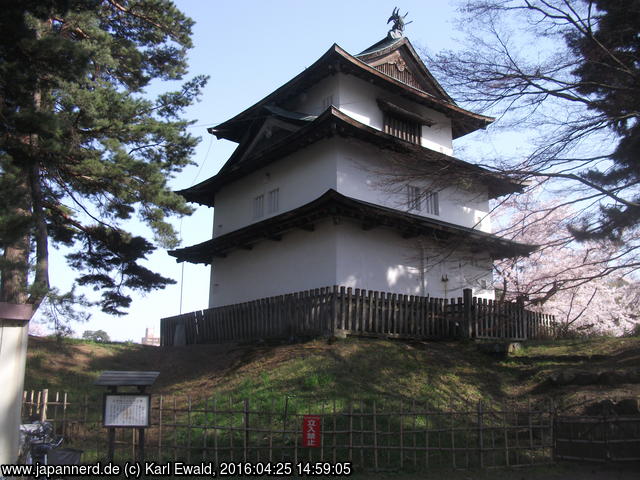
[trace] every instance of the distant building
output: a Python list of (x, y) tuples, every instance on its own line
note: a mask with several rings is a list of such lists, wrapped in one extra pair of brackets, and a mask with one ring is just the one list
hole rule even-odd
[(141, 343), (144, 345), (160, 346), (160, 337), (156, 336), (154, 328), (146, 328), (145, 332), (145, 336), (141, 339)]

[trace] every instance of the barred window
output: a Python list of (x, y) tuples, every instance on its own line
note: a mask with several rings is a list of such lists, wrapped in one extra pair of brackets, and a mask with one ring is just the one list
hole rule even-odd
[(425, 199), (425, 209), (426, 213), (434, 215), (439, 215), (439, 207), (438, 192), (427, 192), (424, 197)]
[(407, 188), (407, 204), (409, 210), (414, 210), (421, 211), (421, 193), (419, 187), (409, 185)]
[(384, 113), (384, 132), (392, 135), (409, 142), (420, 144), (421, 132), (421, 126), (419, 123), (387, 113)]
[(409, 185), (407, 188), (407, 201), (408, 209), (417, 211), (433, 215), (439, 215), (439, 205), (438, 192), (423, 191), (420, 187)]
[(264, 214), (264, 195), (262, 194), (257, 196), (256, 196), (253, 201), (253, 218), (256, 219), (262, 217)]
[(267, 213), (274, 213), (278, 211), (279, 207), (279, 187), (268, 192)]

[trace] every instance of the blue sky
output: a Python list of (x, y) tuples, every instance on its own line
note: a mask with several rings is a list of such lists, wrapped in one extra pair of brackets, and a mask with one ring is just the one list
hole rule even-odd
[[(197, 120), (191, 131), (202, 138), (194, 159), (197, 165), (186, 169), (170, 183), (176, 189), (188, 187), (215, 174), (233, 151), (235, 144), (217, 140), (206, 133), (206, 127), (219, 123), (238, 113), (262, 98), (310, 65), (335, 42), (354, 55), (383, 38), (388, 31), (387, 20), (396, 4), (412, 23), (407, 26), (405, 33), (418, 51), (425, 48), (432, 52), (456, 47), (455, 38), (461, 36), (454, 27), (457, 16), (453, 2), (406, 0), (401, 3), (382, 1), (263, 1), (251, 0), (228, 2), (181, 0), (176, 2), (178, 7), (197, 22), (194, 28), (194, 47), (189, 54), (190, 74), (208, 74), (210, 79), (200, 102), (188, 110), (188, 119)], [(95, 311), (89, 322), (71, 326), (79, 336), (85, 330), (105, 329), (114, 340), (140, 340), (146, 327), (154, 327), (159, 333), (159, 318), (179, 314), (181, 301), (183, 312), (207, 308), (209, 267), (185, 264), (184, 268), (160, 248), (148, 261), (151, 268), (177, 281), (177, 285), (144, 296), (134, 295), (133, 304), (126, 317), (112, 317)], [(213, 209), (199, 206), (195, 214), (174, 223), (182, 231), (183, 245), (191, 245), (209, 239), (211, 233)], [(52, 258), (51, 276), (53, 284), (64, 290), (71, 285), (73, 274), (67, 269), (61, 255)]]

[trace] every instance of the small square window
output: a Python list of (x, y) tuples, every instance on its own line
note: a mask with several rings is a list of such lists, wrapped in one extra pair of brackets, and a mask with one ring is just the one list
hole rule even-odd
[(279, 207), (279, 187), (268, 192), (267, 213), (274, 213), (278, 211)]
[(257, 196), (256, 196), (253, 201), (253, 217), (254, 219), (262, 217), (264, 214), (264, 195), (262, 194)]

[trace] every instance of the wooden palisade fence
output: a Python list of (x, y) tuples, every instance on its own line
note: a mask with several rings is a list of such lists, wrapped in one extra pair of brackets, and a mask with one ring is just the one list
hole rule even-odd
[(334, 286), (260, 299), (254, 301), (203, 310), (161, 319), (161, 345), (215, 343), (264, 339), (345, 334), (352, 335), (423, 339), (464, 338), (521, 340), (551, 337), (555, 334), (555, 324), (553, 316), (527, 310), (517, 303), (501, 302), (473, 297), (470, 289), (465, 289), (463, 297), (448, 299), (395, 294)]

